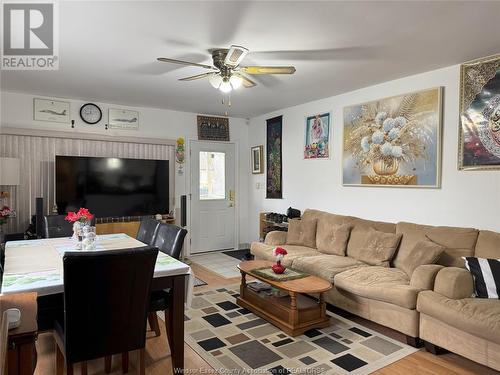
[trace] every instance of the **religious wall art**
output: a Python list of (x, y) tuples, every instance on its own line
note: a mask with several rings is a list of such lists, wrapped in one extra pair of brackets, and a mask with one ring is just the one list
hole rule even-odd
[(330, 155), (329, 145), (330, 135), (330, 113), (325, 113), (321, 114), (318, 114), (306, 117), (305, 126), (305, 134), (304, 157), (306, 159), (328, 159)]
[(229, 119), (226, 117), (220, 117), (204, 116), (200, 115), (197, 116), (198, 136), (198, 140), (221, 141), (230, 141), (229, 124)]

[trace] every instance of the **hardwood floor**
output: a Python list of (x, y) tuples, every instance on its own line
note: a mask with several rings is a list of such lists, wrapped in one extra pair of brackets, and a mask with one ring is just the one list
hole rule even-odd
[[(421, 349), (421, 350), (394, 363), (378, 371), (374, 374), (386, 375), (417, 374), (421, 375), (444, 374), (470, 375), (475, 374), (488, 375), (499, 374), (498, 372), (483, 366), (452, 353), (436, 356)], [(169, 350), (165, 337), (165, 327), (160, 320), (161, 336), (155, 338), (153, 332), (149, 331), (146, 346), (146, 374), (156, 375), (172, 374)], [(41, 333), (37, 342), (38, 362), (35, 374), (40, 375), (55, 374), (55, 344), (51, 333)], [(192, 264), (193, 271), (198, 277), (206, 282), (206, 286), (196, 287), (196, 291), (204, 291), (215, 287), (240, 283), (238, 278), (226, 279), (196, 264)], [(405, 343), (405, 336), (395, 331), (347, 313), (340, 313), (344, 316), (362, 325)], [(197, 353), (186, 344), (185, 349), (185, 360), (186, 368), (193, 369), (200, 369), (199, 373), (208, 374), (211, 368)], [(104, 367), (104, 359), (88, 362), (88, 375), (105, 374)], [(139, 353), (130, 353), (130, 368), (129, 373), (133, 374), (137, 373)], [(111, 374), (121, 374), (121, 356), (113, 356)], [(75, 374), (80, 374), (81, 368), (79, 364), (75, 368)]]

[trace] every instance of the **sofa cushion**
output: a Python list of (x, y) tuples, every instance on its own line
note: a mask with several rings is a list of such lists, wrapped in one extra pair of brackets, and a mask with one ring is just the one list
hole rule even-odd
[(429, 240), (422, 240), (416, 242), (412, 250), (405, 255), (400, 264), (400, 268), (404, 271), (411, 277), (413, 273), (416, 268), (422, 265), (426, 265), (435, 264), (438, 260), (445, 249), (444, 247), (436, 243)]
[(417, 295), (420, 289), (412, 288), (409, 284), (409, 277), (405, 272), (396, 268), (390, 268), (378, 266), (370, 266), (368, 267), (360, 267), (348, 270), (338, 274), (334, 277), (334, 284), (336, 288), (343, 290), (362, 297), (369, 298), (394, 304), (409, 309), (415, 309), (417, 299)]
[[(302, 256), (309, 256), (322, 255), (316, 249), (302, 246), (292, 245), (279, 245), (286, 249), (288, 254), (283, 258), (282, 262), (286, 267), (291, 266), (293, 259)], [(275, 261), (276, 257), (273, 254), (274, 246), (267, 245), (263, 243), (257, 242), (253, 242), (251, 245), (251, 253), (257, 258), (266, 260)]]
[(396, 251), (401, 238), (401, 234), (387, 233), (378, 231), (370, 227), (366, 232), (366, 238), (364, 244), (357, 253), (355, 258), (368, 264), (380, 266), (389, 267), (389, 263), (392, 259)]
[(479, 234), (474, 255), (480, 258), (487, 258), (500, 259), (500, 233), (486, 230), (479, 231)]
[(318, 221), (317, 225), (316, 240), (316, 247), (321, 253), (343, 256), (345, 256), (346, 248), (350, 234), (351, 226), (347, 224), (332, 225), (326, 221)]
[(456, 328), (471, 334), (500, 344), (500, 301), (496, 300), (473, 298), (466, 298), (458, 300), (448, 298), (442, 295), (432, 291), (424, 291), (419, 294), (417, 308), (419, 312), (430, 316)]
[(344, 256), (332, 255), (315, 255), (317, 256), (303, 257), (298, 257), (293, 260), (292, 265), (293, 268), (307, 273), (313, 275), (320, 277), (333, 283), (334, 276), (339, 273), (349, 269), (366, 266), (368, 266), (362, 262), (352, 258)]
[(316, 233), (317, 219), (293, 219), (289, 221), (288, 231), (286, 241), (287, 245), (295, 245), (304, 246), (312, 248), (316, 248)]
[(473, 254), (478, 235), (478, 230), (470, 228), (444, 227), (414, 224), (413, 223), (399, 222), (396, 227), (396, 232), (403, 234), (399, 249), (393, 261), (393, 265), (398, 268), (403, 269), (406, 258), (410, 256), (410, 252), (414, 249), (415, 243), (422, 240), (430, 240), (446, 248), (438, 260), (438, 264), (449, 266), (464, 267), (464, 263), (461, 257), (466, 256), (472, 256)]
[(483, 258), (469, 257), (464, 258), (466, 267), (471, 273), (474, 280), (475, 296), (479, 298), (483, 298), (500, 299), (500, 260)]

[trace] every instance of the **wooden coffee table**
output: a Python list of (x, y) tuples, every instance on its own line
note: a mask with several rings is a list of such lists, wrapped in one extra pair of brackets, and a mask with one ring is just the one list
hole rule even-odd
[[(306, 331), (315, 328), (322, 328), (329, 325), (329, 318), (326, 314), (326, 306), (323, 293), (333, 288), (331, 284), (327, 281), (318, 277), (310, 275), (302, 278), (286, 281), (278, 281), (266, 279), (252, 272), (256, 268), (271, 267), (273, 262), (260, 260), (242, 261), (238, 266), (241, 276), (240, 295), (237, 299), (237, 304), (251, 311), (279, 328), (289, 335), (294, 336), (302, 334)], [(280, 297), (270, 296), (263, 292), (256, 292), (248, 288), (246, 280), (247, 275), (269, 284), (274, 287), (287, 292), (288, 296)], [(318, 301), (302, 294), (320, 294)]]

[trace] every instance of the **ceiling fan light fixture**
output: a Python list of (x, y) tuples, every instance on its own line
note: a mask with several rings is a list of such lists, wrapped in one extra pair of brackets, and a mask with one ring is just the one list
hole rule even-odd
[(229, 81), (233, 89), (237, 89), (242, 86), (243, 81), (242, 77), (238, 75), (234, 74), (230, 77)]
[(228, 93), (232, 90), (232, 86), (229, 80), (223, 80), (219, 87), (219, 90), (224, 93)]
[(221, 76), (218, 74), (214, 74), (209, 77), (209, 81), (212, 86), (217, 89), (220, 87), (223, 80)]

